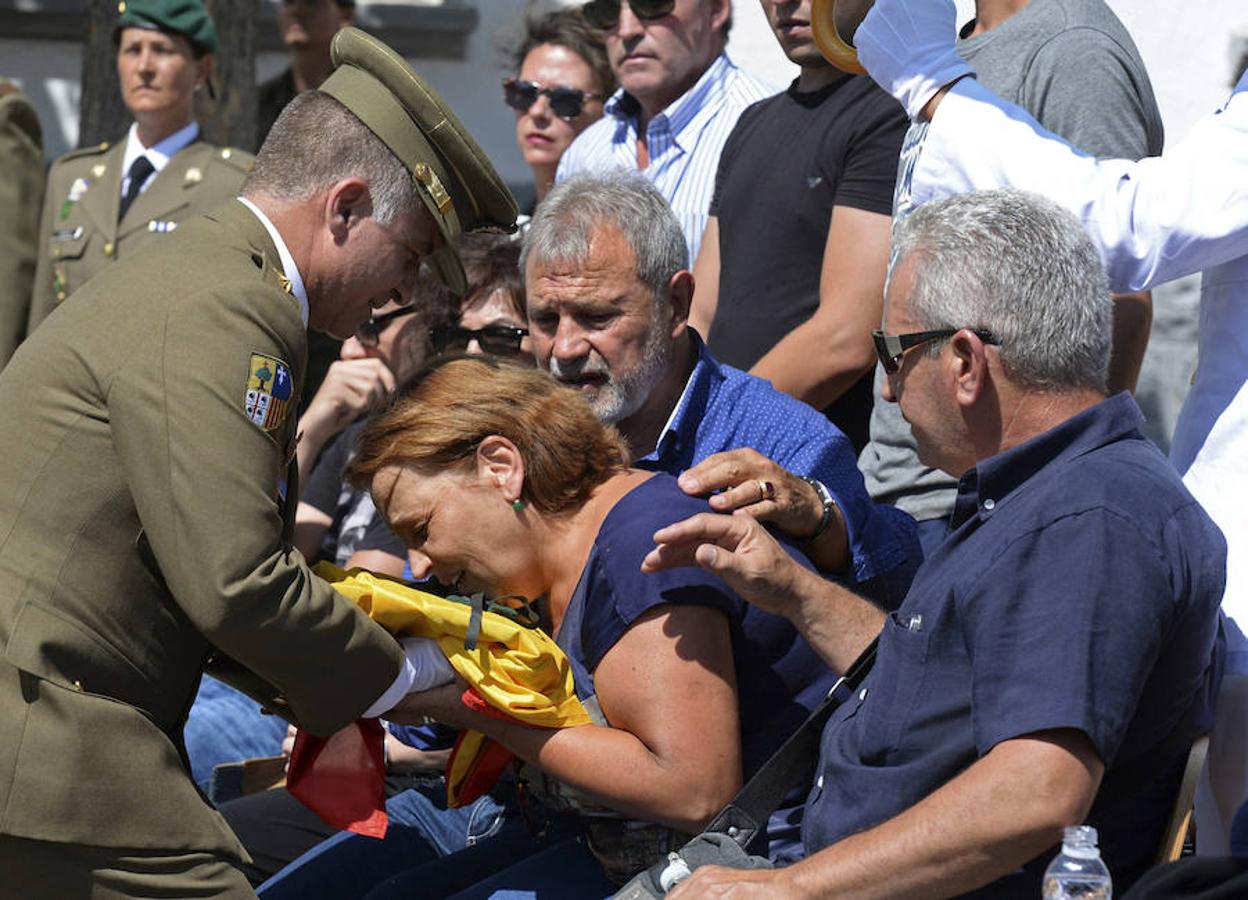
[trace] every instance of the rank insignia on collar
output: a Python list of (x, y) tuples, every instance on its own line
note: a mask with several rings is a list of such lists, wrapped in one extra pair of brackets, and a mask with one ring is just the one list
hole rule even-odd
[(197, 184), (203, 181), (203, 177), (201, 169), (197, 167), (192, 167), (186, 170), (184, 177), (184, 185), (190, 185)]
[(291, 280), (284, 274), (279, 273), (277, 277), (279, 284), (283, 290), (289, 294), (293, 294), (293, 288)]
[(244, 412), (251, 421), (266, 432), (278, 429), (284, 420), (294, 395), (293, 383), (289, 367), (278, 358), (254, 352), (250, 356), (244, 401)]

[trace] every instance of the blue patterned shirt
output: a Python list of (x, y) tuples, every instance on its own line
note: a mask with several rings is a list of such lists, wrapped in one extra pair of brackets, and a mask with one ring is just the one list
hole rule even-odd
[(852, 584), (881, 579), (868, 593), (884, 606), (894, 607), (899, 603), (922, 556), (913, 518), (895, 508), (874, 503), (867, 493), (851, 442), (838, 428), (810, 406), (774, 389), (767, 381), (716, 361), (698, 336), (689, 329), (699, 354), (692, 374), (652, 453), (635, 461), (636, 467), (677, 474), (718, 452), (751, 447), (790, 472), (819, 480), (827, 487), (843, 514), (847, 524), (852, 562)]
[[(721, 151), (741, 112), (751, 104), (776, 92), (735, 66), (722, 52), (693, 87), (647, 123), (645, 135), (651, 164), (642, 171), (668, 200), (687, 239), (690, 263), (696, 259), (708, 216)], [(604, 104), (604, 117), (585, 130), (570, 146), (560, 159), (557, 182), (582, 172), (604, 173), (620, 169), (637, 170), (636, 148), (639, 107), (635, 98), (620, 89)]]

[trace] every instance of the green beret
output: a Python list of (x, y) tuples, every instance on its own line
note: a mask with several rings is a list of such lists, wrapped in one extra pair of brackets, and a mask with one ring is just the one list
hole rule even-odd
[(440, 229), (446, 245), (427, 261), (447, 286), (461, 296), (466, 291), (466, 278), (453, 243), (462, 232), (488, 228), (514, 231), (518, 209), (514, 198), (472, 136), (431, 87), (392, 49), (359, 29), (345, 27), (336, 34), (330, 50), (335, 70), (318, 89), (338, 100), (368, 127), (411, 172), (423, 202)]
[(215, 53), (218, 49), (218, 38), (213, 20), (200, 0), (119, 0), (118, 7), (119, 18), (114, 33), (114, 40), (118, 39), (120, 30), (129, 26), (184, 35), (195, 47), (204, 52)]

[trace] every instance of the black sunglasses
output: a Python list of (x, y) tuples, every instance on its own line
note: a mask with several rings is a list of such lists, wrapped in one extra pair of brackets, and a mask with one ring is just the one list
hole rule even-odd
[[(895, 374), (900, 370), (902, 358), (909, 350), (926, 343), (951, 337), (963, 329), (942, 329), (916, 332), (899, 335), (889, 335), (880, 330), (873, 331), (872, 335), (877, 355), (886, 374)], [(991, 332), (981, 329), (968, 329), (985, 343), (996, 345), (1000, 342)]]
[[(582, 11), (586, 19), (592, 27), (605, 30), (615, 27), (619, 20), (620, 0), (592, 0), (583, 6)], [(670, 14), (675, 6), (675, 0), (629, 0), (629, 8), (638, 19), (647, 20), (661, 18)]]
[(520, 353), (523, 338), (529, 335), (529, 329), (499, 324), (493, 324), (480, 329), (469, 329), (454, 325), (440, 326), (431, 330), (431, 341), (436, 354), (441, 354), (450, 351), (465, 351), (471, 341), (476, 340), (483, 352), (500, 356), (514, 356)]
[(356, 329), (355, 338), (364, 348), (373, 349), (378, 346), (380, 333), (388, 323), (397, 318), (415, 313), (417, 310), (415, 306), (406, 306), (373, 318), (360, 324)]
[(505, 104), (518, 111), (524, 112), (531, 108), (540, 95), (545, 95), (548, 99), (551, 110), (557, 116), (565, 120), (572, 120), (581, 115), (586, 101), (600, 99), (600, 95), (590, 93), (577, 89), (563, 86), (545, 87), (536, 82), (510, 78), (503, 81), (503, 95)]

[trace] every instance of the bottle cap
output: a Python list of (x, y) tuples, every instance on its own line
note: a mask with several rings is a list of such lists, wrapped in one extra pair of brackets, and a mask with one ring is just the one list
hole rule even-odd
[(1098, 840), (1098, 833), (1095, 827), (1085, 825), (1064, 828), (1062, 851), (1066, 855), (1078, 858), (1088, 859), (1099, 857)]

